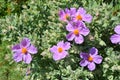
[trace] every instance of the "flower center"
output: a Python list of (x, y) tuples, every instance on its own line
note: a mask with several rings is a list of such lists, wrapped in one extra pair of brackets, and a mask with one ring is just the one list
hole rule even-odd
[(22, 48), (22, 53), (25, 54), (27, 53), (27, 49), (26, 48)]
[(79, 30), (77, 29), (76, 29), (72, 32), (76, 35), (80, 34), (79, 33)]
[(60, 53), (64, 50), (60, 47), (58, 49), (59, 54)]
[(88, 59), (89, 62), (92, 62), (93, 61), (93, 57), (91, 56), (89, 56)]
[(81, 15), (77, 15), (76, 18), (78, 20), (82, 20), (82, 16)]
[(69, 15), (67, 14), (65, 14), (64, 17), (65, 20), (69, 18)]

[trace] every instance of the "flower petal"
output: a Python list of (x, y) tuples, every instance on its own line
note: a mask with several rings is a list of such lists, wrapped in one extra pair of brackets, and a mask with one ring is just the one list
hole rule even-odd
[(54, 47), (50, 48), (50, 52), (55, 53), (57, 53), (57, 46), (52, 46)]
[(87, 27), (83, 27), (80, 31), (80, 35), (81, 33), (82, 35), (87, 36), (88, 35), (90, 31)]
[(97, 48), (93, 47), (92, 47), (89, 52), (91, 55), (97, 55), (98, 53), (98, 52)]
[(100, 64), (101, 63), (103, 58), (101, 57), (103, 56), (97, 55), (96, 56), (95, 55), (93, 60), (96, 64)]
[(28, 53), (24, 55), (23, 54), (23, 59), (25, 63), (29, 64), (32, 60), (32, 58), (30, 54)]
[(61, 52), (63, 53), (59, 53), (59, 56), (62, 58), (66, 58), (64, 57), (68, 56), (68, 52), (66, 51)]
[(88, 69), (91, 71), (95, 70), (96, 66), (94, 62), (90, 62), (88, 65)]
[(30, 45), (30, 39), (29, 38), (25, 38), (21, 41), (20, 46), (23, 47), (29, 47)]
[(113, 34), (110, 38), (111, 42), (115, 44), (119, 43), (120, 41), (120, 35), (118, 34)]
[(67, 50), (71, 48), (70, 43), (69, 42), (65, 42), (63, 46), (64, 49)]
[(80, 30), (83, 28), (86, 28), (86, 26), (84, 22), (82, 21), (76, 21), (75, 23), (75, 27)]
[(84, 39), (82, 35), (78, 35), (80, 36), (76, 36), (75, 39), (75, 43), (78, 44), (82, 44), (84, 41)]
[(114, 30), (117, 34), (120, 34), (120, 25), (117, 25)]
[(13, 54), (13, 59), (17, 62), (23, 61), (22, 60), (22, 53), (18, 52), (17, 52)]
[(70, 11), (67, 7), (65, 10), (65, 13), (70, 13)]
[(73, 15), (76, 13), (76, 8), (70, 8), (70, 14)]
[(66, 30), (69, 31), (73, 31), (74, 29), (71, 23), (68, 23), (66, 27)]
[(80, 57), (87, 60), (89, 56), (89, 54), (87, 53), (81, 52), (80, 55)]
[(32, 54), (36, 54), (38, 52), (36, 47), (32, 45), (31, 44), (29, 48), (28, 46), (28, 52)]
[(16, 44), (18, 45), (14, 45), (12, 48), (13, 53), (14, 52), (20, 50), (20, 44)]
[(61, 41), (57, 43), (58, 48), (59, 47), (63, 47), (64, 43), (64, 41)]
[(83, 8), (81, 6), (78, 10), (79, 13), (81, 14), (85, 14), (86, 12), (87, 11)]
[(55, 53), (53, 54), (53, 58), (55, 61), (60, 60), (64, 58), (68, 55), (68, 52), (64, 51), (61, 53)]
[(68, 41), (72, 41), (75, 37), (75, 36), (71, 31), (66, 37), (66, 38)]
[(89, 14), (85, 14), (83, 18), (83, 21), (85, 21), (89, 23), (92, 21), (92, 16)]
[(84, 67), (88, 65), (88, 61), (86, 60), (81, 60), (80, 64), (79, 62), (80, 66), (82, 66)]
[(60, 10), (59, 13), (59, 15), (60, 17), (64, 15), (65, 14), (64, 10)]

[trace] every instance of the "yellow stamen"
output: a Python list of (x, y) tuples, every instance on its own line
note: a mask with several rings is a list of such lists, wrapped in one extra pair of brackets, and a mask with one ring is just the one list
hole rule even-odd
[(89, 62), (92, 62), (93, 61), (93, 57), (91, 56), (89, 56), (88, 59)]
[(76, 18), (78, 20), (82, 20), (82, 16), (81, 15), (77, 15)]
[(64, 15), (64, 20), (68, 19), (69, 17), (69, 15), (67, 14)]
[(22, 53), (25, 54), (27, 53), (27, 49), (26, 48), (22, 48)]
[(77, 29), (76, 29), (72, 32), (76, 35), (80, 34), (79, 33), (79, 30)]
[(60, 54), (63, 50), (63, 48), (59, 47), (58, 50), (58, 51)]

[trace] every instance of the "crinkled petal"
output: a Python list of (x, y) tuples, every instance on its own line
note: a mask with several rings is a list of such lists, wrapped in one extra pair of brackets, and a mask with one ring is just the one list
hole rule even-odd
[(91, 71), (95, 70), (96, 66), (94, 62), (90, 62), (88, 65), (88, 69)]
[(81, 30), (82, 28), (86, 28), (85, 23), (82, 21), (77, 21), (75, 22), (74, 23), (74, 28), (77, 29)]
[(64, 41), (61, 41), (57, 43), (58, 48), (59, 47), (63, 47), (64, 43)]
[(13, 53), (14, 52), (20, 50), (21, 48), (20, 49), (20, 44), (16, 44), (18, 45), (14, 45), (12, 48)]
[(23, 59), (25, 63), (29, 64), (32, 60), (32, 58), (30, 54), (28, 53), (24, 55), (23, 54)]
[(53, 58), (55, 61), (60, 60), (64, 58), (68, 55), (68, 52), (64, 51), (61, 53), (55, 53), (53, 54)]
[(89, 14), (85, 14), (83, 18), (83, 21), (85, 21), (89, 23), (92, 21), (92, 16)]
[(87, 60), (89, 56), (89, 54), (87, 53), (81, 52), (80, 55), (80, 57)]
[(30, 47), (28, 47), (28, 52), (32, 54), (36, 54), (38, 52), (37, 48), (33, 45), (30, 45)]
[(69, 31), (73, 31), (74, 29), (71, 23), (68, 23), (66, 27), (66, 30)]
[(55, 53), (57, 53), (57, 46), (54, 46), (50, 48), (50, 52)]
[(79, 62), (80, 66), (82, 66), (84, 67), (88, 65), (88, 61), (86, 60), (81, 60), (80, 64)]
[(79, 13), (82, 14), (86, 14), (86, 10), (84, 8), (80, 7), (78, 10)]
[(13, 59), (17, 62), (23, 61), (22, 60), (22, 53), (18, 52), (17, 52), (13, 54)]
[(64, 57), (68, 56), (68, 52), (66, 51), (61, 52), (63, 53), (59, 53), (59, 54), (61, 58), (66, 58)]
[(114, 30), (117, 34), (120, 34), (120, 25), (117, 25)]
[(75, 37), (75, 36), (71, 31), (66, 37), (66, 38), (68, 41), (72, 41)]
[(59, 13), (59, 15), (60, 17), (64, 15), (65, 14), (64, 10), (60, 10)]
[(93, 47), (92, 47), (89, 52), (91, 55), (97, 55), (98, 53), (98, 52), (97, 48)]
[(70, 11), (67, 7), (65, 10), (65, 13), (70, 13)]
[(76, 8), (70, 8), (70, 12), (72, 16), (73, 15), (76, 13)]
[(110, 38), (111, 42), (115, 44), (120, 43), (120, 35), (117, 34), (113, 34)]
[(96, 64), (100, 64), (101, 63), (103, 58), (101, 57), (103, 56), (97, 55), (96, 56), (95, 55), (93, 60)]
[(88, 35), (90, 31), (87, 27), (83, 27), (80, 31), (80, 35), (81, 33), (82, 35), (87, 36)]
[(63, 46), (64, 50), (67, 50), (71, 48), (71, 47), (69, 42), (65, 42)]
[(76, 36), (75, 39), (75, 43), (78, 44), (82, 44), (84, 41), (84, 39), (82, 35), (78, 35), (80, 36)]
[(29, 38), (25, 38), (21, 41), (20, 46), (23, 47), (29, 47), (30, 45), (30, 39)]

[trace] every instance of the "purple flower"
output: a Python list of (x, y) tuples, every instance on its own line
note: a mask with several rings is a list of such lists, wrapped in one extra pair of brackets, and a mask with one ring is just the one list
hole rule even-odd
[(117, 25), (114, 30), (116, 33), (117, 34), (113, 34), (110, 38), (111, 42), (114, 44), (120, 43), (120, 25)]
[(77, 10), (77, 11), (75, 15), (74, 16), (73, 22), (74, 20), (75, 22), (78, 21), (84, 21), (90, 23), (92, 20), (92, 16), (89, 14), (87, 14), (85, 9), (81, 7)]
[(69, 42), (65, 42), (65, 43), (62, 41), (61, 41), (56, 45), (55, 45), (51, 48), (50, 49), (50, 50), (53, 54), (53, 58), (55, 61), (60, 60), (66, 57), (68, 54), (67, 50), (71, 48), (69, 47), (71, 47)]
[(85, 67), (86, 65), (90, 71), (91, 71), (95, 70), (96, 66), (95, 63), (98, 64), (100, 64), (102, 61), (102, 56), (98, 55), (98, 50), (94, 47), (92, 47), (89, 52), (89, 54), (87, 53), (82, 52), (81, 51), (80, 56), (83, 60), (81, 60), (80, 65), (81, 66)]
[(60, 20), (63, 21), (67, 22), (67, 24), (70, 20), (71, 22), (72, 17), (76, 12), (76, 8), (69, 8), (71, 9), (66, 8), (65, 10), (60, 10), (59, 12)]
[(74, 39), (76, 44), (81, 44), (85, 41), (84, 40), (83, 36), (87, 36), (88, 35), (90, 31), (89, 30), (85, 25), (83, 22), (76, 22), (72, 24), (70, 23), (69, 22), (67, 26), (66, 27), (67, 31), (69, 31), (69, 33), (66, 37), (68, 41), (72, 41)]
[(32, 58), (30, 54), (31, 53), (32, 54), (36, 54), (37, 52), (37, 48), (32, 45), (30, 41), (30, 39), (26, 38), (25, 38), (19, 43), (21, 44), (14, 45), (12, 48), (13, 53), (14, 51), (13, 59), (17, 62), (19, 62), (23, 60), (25, 63), (29, 64), (31, 62)]

